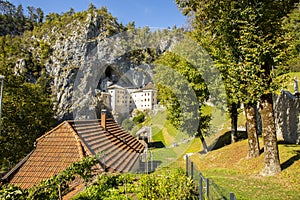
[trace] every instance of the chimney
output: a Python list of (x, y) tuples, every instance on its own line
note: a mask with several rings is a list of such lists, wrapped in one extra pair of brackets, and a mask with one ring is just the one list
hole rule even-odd
[(101, 125), (105, 130), (106, 128), (106, 111), (107, 113), (106, 109), (102, 109), (101, 112)]

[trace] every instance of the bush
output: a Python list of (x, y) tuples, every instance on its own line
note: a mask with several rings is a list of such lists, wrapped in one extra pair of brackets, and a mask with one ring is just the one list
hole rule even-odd
[(140, 199), (193, 199), (195, 193), (194, 190), (194, 185), (192, 179), (186, 177), (183, 170), (178, 169), (174, 171), (166, 171), (159, 175), (155, 174), (147, 175), (142, 176), (140, 180), (140, 191), (138, 195)]
[(132, 120), (128, 119), (124, 119), (122, 123), (122, 127), (124, 128), (128, 131), (132, 130), (132, 128), (133, 128), (135, 124)]
[(132, 174), (112, 175), (100, 175), (95, 183), (84, 191), (77, 195), (73, 200), (86, 199), (102, 199), (109, 200), (116, 199), (120, 200), (127, 199), (132, 199), (131, 197), (135, 197), (134, 199), (140, 199), (144, 200), (149, 199), (195, 199), (195, 194), (193, 181), (189, 178), (185, 176), (184, 170), (173, 170), (171, 171), (165, 171), (160, 174), (155, 174), (147, 175), (149, 174), (137, 175)]
[(87, 199), (85, 200), (95, 199), (116, 200), (130, 199), (125, 194), (127, 190), (122, 186), (125, 184), (132, 184), (134, 179), (133, 179), (131, 175), (108, 175), (100, 174), (93, 186), (88, 187), (85, 191), (84, 191), (72, 198), (74, 200), (82, 200)]
[(137, 124), (141, 123), (145, 121), (145, 113), (141, 112), (142, 111), (138, 111), (136, 116), (133, 118), (133, 122), (136, 124)]

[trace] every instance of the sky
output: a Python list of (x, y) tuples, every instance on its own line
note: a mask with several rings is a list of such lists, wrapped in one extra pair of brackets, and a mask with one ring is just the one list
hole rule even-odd
[(40, 7), (44, 11), (45, 15), (52, 12), (59, 13), (59, 14), (68, 11), (72, 8), (76, 11), (80, 11), (88, 9), (89, 4), (92, 3), (98, 8), (106, 6), (108, 10), (113, 16), (118, 18), (118, 22), (122, 22), (124, 24), (134, 21), (136, 26), (137, 27), (141, 27), (148, 26), (152, 28), (171, 28), (175, 25), (178, 27), (182, 27), (186, 24), (186, 19), (178, 9), (176, 3), (175, 5), (175, 0), (7, 0), (10, 2), (17, 6), (17, 5), (22, 4), (24, 9), (28, 6)]

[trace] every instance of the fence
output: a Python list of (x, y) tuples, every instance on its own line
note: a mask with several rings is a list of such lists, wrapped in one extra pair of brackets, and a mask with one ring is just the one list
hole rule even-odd
[(195, 184), (196, 189), (199, 195), (199, 200), (226, 200), (228, 199), (232, 200), (236, 200), (235, 194), (231, 192), (228, 196), (223, 194), (222, 193), (221, 188), (210, 179), (209, 178), (205, 178), (199, 170), (195, 167), (193, 162), (191, 161), (187, 155), (186, 156), (186, 174), (187, 176), (192, 178)]

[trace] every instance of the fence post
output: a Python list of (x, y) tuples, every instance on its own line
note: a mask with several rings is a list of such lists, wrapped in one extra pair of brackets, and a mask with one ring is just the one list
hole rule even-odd
[(206, 178), (206, 196), (208, 200), (209, 198), (209, 178)]
[(188, 155), (185, 155), (186, 161), (186, 174), (187, 178), (189, 173), (188, 172), (188, 164), (189, 160), (188, 159)]
[(203, 184), (202, 175), (200, 172), (199, 177), (199, 200), (202, 200), (203, 198), (203, 192), (202, 194), (203, 190)]
[(191, 177), (193, 180), (194, 176), (193, 178), (194, 174), (194, 165), (192, 161), (191, 163)]
[(233, 192), (230, 192), (230, 200), (236, 200), (235, 196)]

